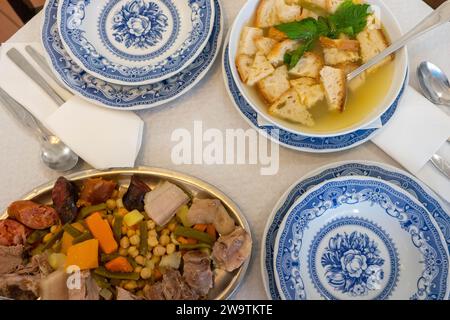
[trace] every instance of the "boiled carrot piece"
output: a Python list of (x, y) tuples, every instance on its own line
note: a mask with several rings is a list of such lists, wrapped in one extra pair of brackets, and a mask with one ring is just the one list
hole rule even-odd
[(95, 212), (86, 219), (86, 223), (88, 227), (94, 238), (98, 240), (101, 249), (104, 253), (109, 254), (113, 253), (118, 249), (118, 245), (115, 239), (111, 228), (108, 222), (104, 220), (99, 212)]

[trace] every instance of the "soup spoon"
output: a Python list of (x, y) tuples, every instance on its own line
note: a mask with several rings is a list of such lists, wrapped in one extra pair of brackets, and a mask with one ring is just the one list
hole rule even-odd
[(409, 42), (445, 23), (450, 21), (450, 0), (448, 0), (440, 6), (407, 33), (400, 38), (383, 51), (355, 70), (347, 75), (347, 82), (351, 81), (365, 71), (381, 62), (387, 57), (405, 46)]
[(57, 137), (48, 133), (48, 132), (38, 120), (34, 118), (34, 116), (20, 104), (10, 96), (2, 89), (0, 87), (0, 101), (10, 112), (15, 118), (25, 126), (32, 130), (34, 134), (38, 137), (41, 145), (41, 159), (45, 165), (54, 170), (63, 172), (73, 169), (76, 165), (78, 163), (79, 157)]
[(450, 84), (448, 79), (445, 73), (435, 65), (430, 62), (425, 61), (420, 64), (417, 71), (419, 82), (424, 95), (428, 99), (435, 104), (442, 105), (450, 107)]

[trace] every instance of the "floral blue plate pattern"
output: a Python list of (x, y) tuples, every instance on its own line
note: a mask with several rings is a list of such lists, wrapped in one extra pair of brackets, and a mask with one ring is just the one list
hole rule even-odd
[(395, 168), (382, 164), (367, 162), (356, 163), (354, 162), (345, 162), (341, 163), (333, 164), (318, 169), (294, 184), (283, 196), (275, 207), (268, 221), (266, 226), (262, 243), (261, 262), (264, 284), (268, 296), (272, 299), (277, 300), (281, 299), (280, 293), (276, 286), (275, 276), (273, 266), (275, 241), (282, 221), (290, 209), (300, 196), (309, 190), (325, 181), (341, 177), (349, 176), (361, 176), (372, 177), (384, 180), (396, 185), (404, 190), (420, 201), (437, 223), (446, 241), (447, 245), (450, 251), (450, 216), (446, 211), (445, 206), (434, 193), (415, 178), (408, 174)]
[(185, 69), (171, 78), (154, 84), (142, 86), (122, 86), (101, 80), (84, 71), (77, 63), (70, 58), (63, 46), (59, 35), (56, 18), (57, 14), (58, 0), (49, 0), (46, 4), (42, 32), (42, 41), (51, 66), (66, 86), (74, 92), (95, 103), (106, 107), (124, 110), (135, 110), (144, 109), (160, 105), (175, 99), (189, 90), (202, 79), (212, 65), (218, 53), (223, 33), (223, 21), (222, 12), (219, 0), (214, 0), (215, 10), (215, 20), (213, 30), (206, 46), (198, 57)]
[(428, 300), (443, 299), (447, 297), (448, 280), (448, 251), (445, 240), (424, 207), (408, 193), (394, 185), (379, 179), (364, 177), (344, 177), (326, 181), (306, 192), (289, 211), (281, 224), (275, 245), (275, 278), (282, 297), (289, 300), (326, 298), (331, 299), (413, 299)]
[[(253, 128), (261, 130), (266, 136), (278, 143), (288, 148), (294, 149), (299, 151), (317, 153), (326, 153), (342, 151), (348, 149), (353, 148), (371, 139), (376, 134), (379, 129), (363, 129), (343, 135), (339, 136), (324, 138), (303, 136), (289, 132), (272, 125), (258, 125), (258, 115), (249, 104), (240, 92), (233, 78), (229, 64), (228, 53), (228, 46), (225, 45), (222, 60), (225, 82), (230, 96), (235, 106)], [(381, 121), (384, 126), (389, 121), (396, 111), (398, 104), (403, 94), (407, 81), (408, 75), (407, 75), (402, 89), (393, 105), (381, 116)]]
[(58, 7), (57, 20), (62, 42), (68, 53), (78, 65), (82, 66), (89, 73), (103, 80), (123, 85), (145, 85), (165, 80), (186, 68), (202, 51), (206, 45), (211, 34), (214, 23), (215, 8), (213, 0), (110, 0), (100, 4), (91, 0), (60, 0)]

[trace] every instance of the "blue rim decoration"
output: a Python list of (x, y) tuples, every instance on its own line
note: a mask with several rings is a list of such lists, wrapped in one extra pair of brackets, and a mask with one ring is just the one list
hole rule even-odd
[[(378, 237), (381, 243), (386, 249), (388, 256), (382, 257), (377, 243), (366, 233), (360, 233), (356, 231), (350, 234), (337, 234), (331, 238), (325, 252), (320, 258), (321, 264), (327, 270), (326, 277), (333, 288), (350, 296), (363, 296), (381, 285), (381, 281), (387, 276), (383, 266), (389, 263), (389, 270), (387, 283), (382, 290), (374, 299), (383, 300), (387, 298), (394, 289), (398, 280), (400, 259), (392, 239), (383, 229), (374, 222), (356, 217), (344, 217), (331, 222), (321, 229), (313, 240), (308, 258), (308, 268), (312, 280), (315, 286), (322, 295), (331, 300), (338, 299), (321, 283), (315, 263), (318, 259), (317, 255), (319, 246), (326, 236), (340, 227), (350, 225), (369, 230)], [(358, 270), (351, 265), (355, 270), (349, 270), (349, 262), (356, 261), (360, 264)]]
[(154, 84), (141, 86), (122, 86), (101, 80), (91, 75), (78, 66), (69, 56), (62, 45), (57, 26), (57, 16), (58, 0), (49, 0), (46, 5), (42, 31), (42, 41), (51, 65), (60, 78), (68, 88), (95, 103), (112, 108), (126, 110), (135, 110), (144, 109), (162, 104), (171, 101), (192, 88), (211, 66), (217, 55), (222, 37), (222, 13), (219, 0), (215, 0), (215, 20), (211, 36), (201, 54), (184, 70), (172, 77)]
[[(112, 53), (119, 57), (126, 59), (141, 61), (154, 58), (166, 51), (175, 41), (178, 37), (180, 20), (176, 7), (169, 1), (165, 0), (161, 0), (170, 11), (173, 19), (174, 27), (173, 27), (168, 41), (157, 50), (143, 55), (134, 55), (124, 52), (113, 45), (106, 32), (106, 24), (108, 15), (119, 0), (110, 0), (104, 8), (101, 13), (98, 25), (98, 32), (102, 41), (107, 49)], [(151, 47), (157, 44), (160, 39), (159, 35), (156, 33), (150, 37), (146, 37), (140, 41), (140, 37), (129, 33), (124, 25), (122, 16), (119, 21), (113, 25), (115, 32), (113, 35), (119, 39), (116, 41), (123, 42), (128, 42), (127, 47), (137, 45), (140, 47)], [(158, 25), (163, 24), (157, 31), (161, 33), (168, 31), (163, 27), (167, 27), (167, 23), (164, 24), (164, 19), (159, 23), (150, 21), (150, 23)], [(159, 8), (157, 3), (150, 1), (149, 5), (155, 5)], [(126, 8), (122, 8), (120, 14), (125, 15), (123, 12)], [(128, 5), (130, 6), (131, 1)], [(118, 12), (116, 16), (120, 13)]]
[(351, 177), (346, 179), (325, 182), (310, 193), (290, 210), (284, 220), (284, 227), (279, 234), (279, 246), (275, 253), (275, 263), (276, 273), (280, 282), (280, 288), (287, 299), (307, 299), (299, 263), (294, 257), (298, 257), (303, 246), (303, 235), (313, 220), (328, 214), (334, 209), (341, 206), (367, 203), (380, 208), (386, 218), (398, 224), (409, 236), (412, 244), (423, 257), (420, 262), (423, 266), (424, 271), (416, 281), (417, 290), (408, 298), (426, 300), (440, 300), (445, 298), (447, 293), (448, 269), (448, 254), (439, 233), (424, 208), (412, 201), (410, 196), (393, 188), (382, 180), (366, 178)]
[[(172, 55), (161, 61), (152, 65), (149, 64), (141, 66), (131, 67), (111, 61), (108, 57), (101, 55), (85, 36), (85, 32), (79, 28), (83, 21), (86, 7), (92, 5), (91, 0), (61, 0), (60, 8), (61, 16), (59, 28), (61, 38), (72, 54), (76, 57), (86, 70), (104, 78), (129, 84), (140, 83), (148, 81), (156, 81), (183, 69), (199, 52), (208, 40), (210, 27), (214, 16), (213, 6), (210, 0), (186, 0), (192, 11), (191, 21), (193, 28), (186, 39), (183, 39), (183, 45), (175, 51)], [(129, 0), (132, 1), (145, 1), (143, 0)]]
[(301, 196), (309, 189), (328, 180), (346, 176), (361, 176), (377, 178), (387, 181), (396, 185), (408, 192), (422, 204), (437, 223), (447, 243), (447, 246), (450, 252), (450, 217), (439, 202), (436, 195), (426, 191), (416, 179), (409, 175), (401, 172), (397, 169), (383, 167), (383, 165), (374, 163), (361, 163), (349, 162), (326, 168), (319, 173), (304, 179), (291, 188), (282, 204), (278, 208), (268, 226), (266, 234), (264, 236), (262, 252), (263, 275), (266, 279), (266, 288), (271, 299), (280, 301), (281, 297), (277, 288), (273, 266), (274, 252), (276, 238), (282, 221), (289, 210), (297, 200)]
[[(319, 137), (310, 137), (292, 133), (272, 125), (259, 126), (257, 120), (258, 114), (249, 104), (240, 92), (233, 78), (229, 64), (228, 53), (228, 44), (224, 50), (223, 64), (228, 88), (233, 98), (234, 103), (242, 114), (251, 124), (264, 132), (271, 138), (285, 147), (307, 152), (336, 152), (357, 146), (369, 140), (380, 129), (363, 129), (343, 135), (332, 137), (323, 138)], [(397, 98), (391, 106), (381, 117), (381, 121), (383, 126), (391, 119), (395, 112), (406, 87), (408, 74), (407, 75)]]

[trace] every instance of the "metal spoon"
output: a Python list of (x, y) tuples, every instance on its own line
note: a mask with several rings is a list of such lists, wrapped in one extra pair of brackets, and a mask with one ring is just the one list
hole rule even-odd
[(444, 105), (450, 107), (450, 84), (448, 79), (445, 73), (435, 65), (430, 62), (425, 61), (420, 64), (417, 71), (420, 86), (422, 90), (425, 97), (435, 104)]
[(381, 62), (387, 57), (405, 46), (409, 42), (424, 34), (449, 21), (450, 21), (450, 1), (448, 0), (441, 5), (411, 30), (383, 51), (374, 57), (366, 63), (347, 75), (347, 81), (350, 81), (355, 78), (368, 69), (376, 65)]
[(45, 165), (54, 170), (59, 171), (68, 171), (75, 167), (79, 159), (77, 155), (70, 150), (59, 138), (49, 133), (41, 123), (24, 107), (5, 92), (4, 90), (0, 88), (0, 101), (18, 121), (33, 131), (33, 132), (39, 139), (41, 146), (41, 158)]

